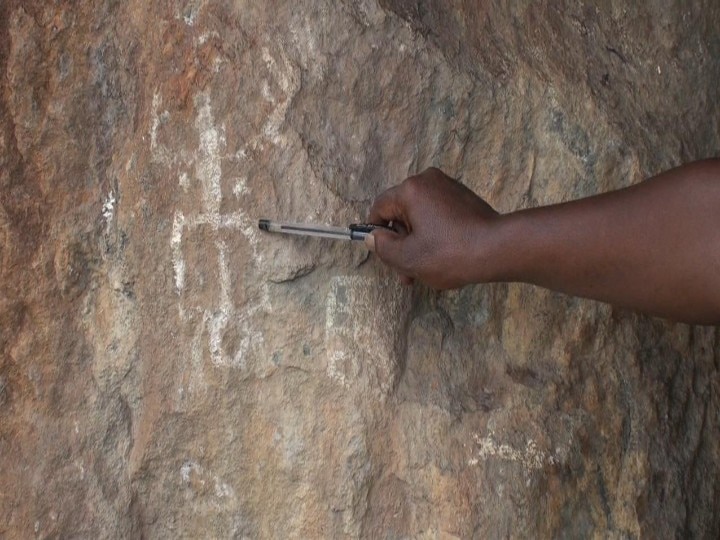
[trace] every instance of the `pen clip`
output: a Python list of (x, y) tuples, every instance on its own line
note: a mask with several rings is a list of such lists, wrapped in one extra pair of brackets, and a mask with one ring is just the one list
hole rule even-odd
[(377, 229), (394, 230), (389, 226), (370, 224), (351, 224), (349, 225), (351, 240), (363, 240), (373, 231)]

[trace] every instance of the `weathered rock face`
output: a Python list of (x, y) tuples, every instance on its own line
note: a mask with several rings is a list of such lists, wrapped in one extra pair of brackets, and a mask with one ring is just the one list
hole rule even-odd
[(359, 246), (262, 235), (254, 226), (259, 216), (344, 224), (361, 219), (378, 191), (429, 165), (439, 166), (488, 198), (501, 211), (549, 203), (628, 185), (674, 164), (715, 154), (720, 143), (720, 5), (716, 2), (601, 2), (596, 8), (572, 2), (509, 7), (499, 2), (244, 2), (24, 2), (5, 0), (0, 9), (0, 535), (10, 537), (366, 537), (370, 538), (627, 537), (718, 537), (720, 517), (715, 504), (720, 486), (720, 344), (715, 329), (672, 325), (521, 285), (478, 286), (440, 294), (421, 288), (405, 289)]

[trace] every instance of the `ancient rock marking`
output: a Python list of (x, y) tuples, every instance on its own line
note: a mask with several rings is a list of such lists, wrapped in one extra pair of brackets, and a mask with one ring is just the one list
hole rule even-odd
[(198, 16), (202, 10), (205, 6), (206, 2), (205, 0), (192, 0), (188, 2), (182, 10), (183, 11), (175, 16), (182, 19), (186, 25), (193, 27), (197, 21)]
[[(178, 185), (185, 192), (189, 192), (192, 182), (197, 181), (201, 188), (201, 211), (189, 215), (179, 210), (175, 212), (170, 240), (175, 289), (179, 297), (178, 309), (181, 320), (188, 322), (199, 320), (193, 341), (193, 362), (201, 363), (202, 337), (206, 332), (211, 359), (214, 364), (239, 367), (246, 366), (246, 355), (253, 350), (261, 351), (264, 338), (252, 320), (262, 311), (271, 311), (267, 284), (261, 284), (259, 296), (239, 307), (233, 303), (231, 292), (240, 285), (232, 283), (228, 257), (228, 247), (221, 237), (224, 230), (241, 232), (252, 250), (252, 260), (258, 267), (263, 263), (256, 224), (241, 210), (221, 215), (222, 189), (222, 164), (226, 143), (224, 126), (215, 124), (209, 94), (203, 93), (195, 97), (197, 115), (194, 123), (200, 137), (197, 152), (188, 153), (180, 149), (172, 149), (161, 142), (159, 130), (171, 120), (168, 111), (161, 111), (162, 100), (158, 93), (153, 96), (149, 137), (153, 162), (160, 163), (170, 169), (194, 167), (195, 178), (190, 178), (186, 172), (179, 172)], [(263, 94), (272, 107), (259, 134), (249, 139), (244, 148), (240, 148), (227, 159), (246, 160), (249, 149), (258, 149), (268, 143), (283, 147), (287, 142), (282, 130), (288, 108), (299, 87), (299, 74), (281, 49), (277, 53), (279, 60), (275, 59), (267, 48), (263, 48), (261, 56), (273, 81), (263, 81)], [(187, 305), (183, 295), (188, 287), (188, 261), (184, 254), (184, 245), (188, 233), (201, 226), (213, 231), (212, 247), (219, 262), (217, 271), (219, 292), (213, 305)], [(235, 351), (232, 355), (225, 350), (223, 339), (231, 322), (239, 333)], [(245, 176), (239, 176), (232, 187), (232, 195), (239, 200), (250, 193)], [(193, 4), (188, 12), (192, 18), (202, 6)], [(194, 25), (194, 19), (185, 23)]]
[(205, 470), (205, 468), (193, 460), (188, 460), (183, 463), (180, 469), (181, 482), (188, 488), (193, 490), (193, 484), (205, 488), (209, 482), (213, 489), (214, 494), (217, 500), (218, 505), (222, 499), (227, 499), (235, 503), (236, 495), (234, 489), (226, 482), (217, 475)]
[[(281, 54), (282, 66), (279, 66), (267, 48), (262, 48), (262, 57), (268, 69), (278, 83), (283, 94), (280, 102), (274, 109), (268, 118), (263, 128), (263, 133), (265, 137), (275, 145), (283, 145), (286, 141), (280, 130), (285, 119), (292, 99), (299, 89), (299, 75), (285, 55)], [(263, 87), (263, 94), (266, 100), (272, 103), (277, 102), (270, 93), (267, 83)]]
[[(207, 331), (210, 356), (214, 364), (239, 367), (244, 366), (247, 353), (263, 344), (263, 336), (252, 324), (253, 317), (261, 310), (269, 310), (269, 297), (266, 286), (262, 288), (260, 301), (248, 302), (240, 309), (231, 300), (231, 287), (239, 285), (231, 283), (227, 246), (218, 233), (224, 230), (239, 231), (247, 240), (252, 250), (254, 261), (259, 262), (258, 240), (253, 221), (241, 210), (227, 214), (221, 214), (222, 151), (225, 146), (224, 126), (216, 126), (213, 116), (209, 96), (201, 93), (195, 100), (198, 113), (195, 124), (199, 134), (199, 146), (194, 158), (195, 178), (191, 180), (184, 172), (179, 177), (179, 186), (186, 191), (194, 179), (201, 185), (201, 209), (197, 214), (187, 215), (179, 210), (175, 212), (170, 242), (171, 246), (175, 288), (180, 299), (178, 305), (180, 319), (190, 323), (194, 318), (199, 320), (193, 343), (193, 356), (197, 362), (201, 356), (201, 336)], [(188, 232), (201, 226), (209, 227), (214, 236), (212, 247), (217, 254), (219, 295), (213, 305), (201, 306), (186, 304), (183, 294), (187, 286), (188, 267), (183, 251), (184, 239)], [(169, 166), (176, 162), (169, 150), (157, 142), (157, 132), (161, 117), (167, 113), (157, 114), (160, 99), (156, 96), (153, 100), (153, 114), (150, 133), (152, 154), (156, 160)], [(240, 335), (235, 354), (228, 354), (223, 345), (223, 337), (230, 321), (236, 322)], [(243, 190), (235, 194), (239, 197), (249, 192), (245, 185)]]
[(326, 318), (327, 376), (346, 387), (361, 381), (381, 397), (387, 394), (395, 384), (398, 334), (407, 311), (406, 298), (402, 290), (389, 290), (393, 285), (387, 281), (380, 282), (359, 276), (337, 276), (332, 278), (326, 304)]

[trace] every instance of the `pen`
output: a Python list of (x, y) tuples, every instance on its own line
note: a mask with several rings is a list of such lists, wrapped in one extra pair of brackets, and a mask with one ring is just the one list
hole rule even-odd
[(315, 224), (293, 223), (283, 222), (266, 219), (260, 219), (258, 225), (261, 230), (269, 232), (318, 237), (340, 240), (363, 240), (374, 230), (378, 228), (391, 230), (391, 228), (380, 225), (364, 224), (351, 224), (346, 227), (332, 226)]

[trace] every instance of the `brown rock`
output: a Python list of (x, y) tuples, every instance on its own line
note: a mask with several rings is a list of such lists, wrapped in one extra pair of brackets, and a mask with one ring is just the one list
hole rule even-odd
[(714, 2), (501, 5), (497, 2), (227, 2), (192, 0), (180, 4), (131, 1), (31, 3), (10, 0), (0, 4), (0, 537), (463, 538), (538, 537), (718, 537), (720, 524), (715, 505), (720, 470), (719, 341), (716, 329), (672, 325), (521, 285), (478, 286), (447, 293), (404, 289), (359, 246), (261, 234), (254, 225), (260, 216), (344, 224), (361, 219), (378, 191), (427, 166), (439, 166), (476, 190), (502, 211), (575, 198), (635, 183), (662, 169), (718, 152), (720, 9)]

